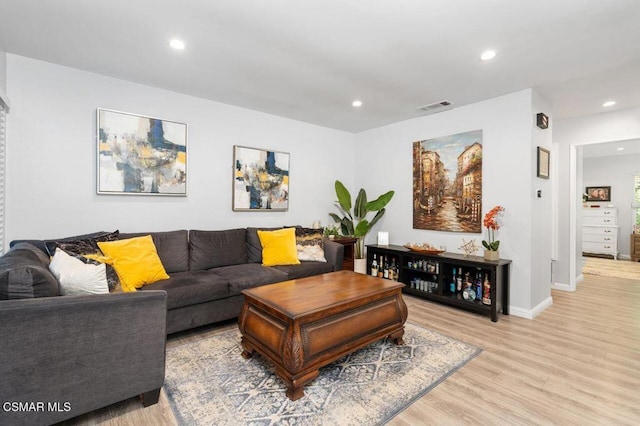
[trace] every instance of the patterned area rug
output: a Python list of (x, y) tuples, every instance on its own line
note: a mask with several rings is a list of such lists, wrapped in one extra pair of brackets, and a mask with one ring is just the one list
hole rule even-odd
[(319, 377), (305, 387), (305, 397), (291, 402), (285, 395), (285, 387), (264, 358), (256, 354), (249, 361), (241, 357), (240, 333), (234, 328), (213, 337), (167, 349), (167, 368), (165, 390), (178, 422), (185, 425), (373, 425), (383, 424), (426, 393), (480, 353), (480, 349), (407, 322), (405, 326), (404, 346), (397, 346), (387, 339), (379, 341), (347, 356), (321, 369)]
[(584, 274), (588, 274), (621, 278), (640, 280), (640, 262), (634, 262), (627, 260), (617, 260), (594, 257), (583, 257), (584, 262), (582, 271)]

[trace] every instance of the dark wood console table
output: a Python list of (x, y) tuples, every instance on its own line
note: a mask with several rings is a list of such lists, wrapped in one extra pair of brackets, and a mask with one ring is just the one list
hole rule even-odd
[[(509, 285), (511, 260), (503, 259), (488, 261), (479, 256), (467, 256), (455, 253), (427, 254), (409, 250), (403, 246), (391, 245), (387, 246), (375, 245), (367, 245), (367, 273), (371, 275), (371, 265), (374, 253), (379, 263), (382, 255), (388, 263), (393, 262), (399, 269), (397, 280), (403, 282), (406, 286), (402, 292), (458, 308), (488, 316), (496, 323), (500, 310), (505, 315), (509, 315)], [(470, 280), (471, 287), (476, 290), (478, 277), (482, 282), (482, 293), (477, 293), (472, 299), (469, 291), (464, 292)], [(485, 279), (488, 285), (488, 294), (484, 297)], [(457, 283), (457, 277), (463, 281), (460, 289)], [(456, 283), (452, 289), (451, 285), (452, 281)]]

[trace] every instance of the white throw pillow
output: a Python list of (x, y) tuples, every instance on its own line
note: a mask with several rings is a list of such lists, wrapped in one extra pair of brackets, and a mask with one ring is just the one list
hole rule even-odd
[(90, 264), (86, 264), (63, 251), (57, 248), (50, 264), (49, 268), (60, 283), (60, 291), (61, 295), (100, 294), (109, 293), (105, 264), (94, 265)]

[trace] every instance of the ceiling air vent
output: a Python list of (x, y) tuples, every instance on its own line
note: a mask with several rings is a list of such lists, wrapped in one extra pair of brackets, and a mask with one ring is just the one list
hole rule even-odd
[(445, 100), (442, 101), (422, 106), (417, 108), (418, 111), (424, 112), (428, 114), (431, 114), (444, 111), (453, 108), (452, 102)]

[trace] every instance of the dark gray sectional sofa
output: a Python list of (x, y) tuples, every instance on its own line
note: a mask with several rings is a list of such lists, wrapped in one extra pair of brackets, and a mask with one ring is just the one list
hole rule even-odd
[(262, 249), (257, 232), (259, 228), (241, 228), (229, 230), (213, 231), (201, 230), (119, 234), (121, 239), (151, 234), (161, 260), (170, 278), (153, 284), (142, 287), (141, 291), (162, 290), (167, 292), (167, 334), (238, 317), (243, 303), (242, 289), (341, 270), (343, 257), (343, 246), (328, 239), (324, 239), (324, 246), (326, 262), (302, 262), (298, 265), (266, 267), (262, 266)]
[(342, 269), (343, 245), (324, 239), (325, 262), (303, 262), (299, 265), (262, 267), (262, 251), (256, 227), (218, 231), (182, 230), (162, 232), (120, 234), (119, 239), (151, 234), (160, 258), (170, 278), (145, 286), (136, 292), (95, 295), (44, 297), (38, 296), (56, 296), (56, 285), (49, 275), (45, 240), (25, 240), (11, 243), (12, 249), (0, 259), (0, 295), (19, 294), (22, 299), (0, 300), (0, 356), (0, 403), (14, 403), (0, 410), (0, 424), (50, 424), (71, 418), (141, 394), (145, 406), (156, 403), (164, 380), (166, 334), (238, 317), (243, 303), (242, 290), (253, 287)]

